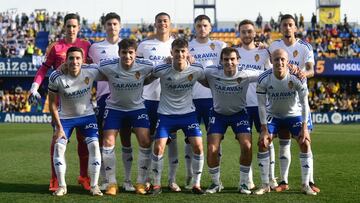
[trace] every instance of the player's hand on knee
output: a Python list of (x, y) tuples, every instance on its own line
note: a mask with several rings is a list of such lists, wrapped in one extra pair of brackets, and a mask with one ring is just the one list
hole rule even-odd
[(311, 142), (311, 140), (310, 135), (307, 129), (307, 127), (306, 127), (302, 129), (300, 133), (299, 140), (300, 144), (305, 144), (305, 143), (307, 140), (310, 144)]
[(261, 147), (267, 149), (270, 144), (272, 140), (271, 141), (271, 137), (268, 132), (262, 132), (259, 140), (259, 147)]
[(65, 133), (63, 129), (55, 129), (53, 136), (53, 139), (57, 141), (57, 140), (62, 139), (67, 139)]

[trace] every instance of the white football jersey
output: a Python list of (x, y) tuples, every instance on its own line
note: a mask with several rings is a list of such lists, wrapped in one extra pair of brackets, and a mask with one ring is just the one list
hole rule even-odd
[[(207, 43), (200, 43), (194, 39), (189, 42), (189, 52), (195, 59), (196, 63), (200, 63), (205, 68), (208, 66), (214, 65), (218, 65), (220, 60), (220, 54), (222, 50), (222, 49), (226, 47), (226, 43), (218, 40), (211, 40), (209, 39)], [(210, 98), (212, 98), (211, 90), (210, 89), (203, 86), (199, 83), (197, 82), (194, 87), (193, 92), (193, 99)]]
[(196, 111), (192, 99), (192, 95), (193, 87), (196, 81), (205, 79), (203, 68), (200, 64), (195, 63), (190, 65), (184, 70), (180, 72), (174, 69), (171, 64), (166, 64), (160, 65), (156, 67), (153, 73), (154, 76), (159, 78), (161, 86), (161, 92), (158, 113), (166, 115), (178, 115), (190, 113)]
[(289, 63), (298, 66), (300, 69), (304, 71), (306, 69), (305, 65), (308, 61), (314, 64), (314, 57), (313, 50), (312, 46), (308, 43), (300, 39), (297, 39), (295, 43), (293, 45), (289, 46), (286, 45), (282, 39), (274, 41), (270, 46), (269, 49), (270, 53), (271, 53), (277, 49), (285, 49), (288, 54), (289, 59)]
[[(156, 39), (146, 40), (141, 42), (138, 47), (137, 50), (137, 57), (152, 60), (155, 66), (161, 64), (167, 57), (171, 56), (171, 45), (174, 40), (175, 39), (171, 37), (165, 42), (163, 42)], [(160, 82), (158, 79), (154, 81), (151, 84), (144, 86), (143, 97), (146, 100), (160, 101)]]
[(69, 74), (64, 74), (60, 71), (56, 71), (52, 72), (49, 78), (49, 83), (48, 87), (49, 91), (53, 92), (58, 94), (60, 100), (59, 113), (60, 119), (76, 118), (90, 115), (94, 114), (93, 107), (91, 100), (91, 96), (93, 81), (102, 78), (96, 64), (92, 65), (86, 65), (82, 66), (80, 73), (77, 77), (70, 76)]
[(308, 91), (307, 87), (306, 80), (301, 80), (296, 77), (288, 72), (285, 78), (281, 80), (277, 79), (273, 73), (272, 69), (266, 71), (259, 76), (257, 88), (257, 94), (266, 94), (267, 100), (268, 101), (267, 108), (267, 114), (274, 117), (278, 118), (282, 118), (298, 116), (302, 116), (302, 108), (298, 97), (307, 97)]
[[(118, 52), (118, 43), (119, 41), (120, 42), (120, 38), (117, 43), (114, 44), (110, 43), (106, 40), (100, 41), (101, 42), (96, 42), (90, 46), (88, 55), (92, 60), (95, 63), (99, 64), (103, 61), (108, 60), (119, 57)], [(104, 81), (99, 81), (97, 82), (97, 86), (96, 99), (98, 100), (103, 95), (110, 93), (108, 82)]]
[(205, 74), (213, 96), (213, 103), (215, 112), (225, 115), (231, 115), (239, 112), (245, 109), (246, 105), (246, 95), (248, 87), (251, 82), (255, 81), (260, 73), (261, 72), (257, 70), (243, 69), (239, 65), (237, 71), (233, 76), (229, 77), (224, 74), (224, 70), (222, 64), (217, 66), (211, 66), (205, 69)]
[(125, 70), (121, 65), (121, 59), (113, 59), (101, 62), (99, 70), (101, 73), (107, 77), (110, 89), (111, 94), (106, 101), (106, 108), (124, 111), (131, 111), (140, 109), (145, 108), (142, 97), (143, 87), (144, 81), (147, 76), (153, 71), (153, 65), (151, 61), (142, 59), (136, 59), (133, 65), (129, 70)]
[[(238, 50), (240, 56), (239, 63), (239, 67), (245, 69), (256, 70), (263, 71), (268, 69), (271, 68), (270, 61), (270, 57), (269, 53), (267, 49), (262, 49), (256, 48), (249, 50), (241, 47), (236, 49)], [(246, 98), (247, 106), (249, 107), (254, 106), (258, 106), (257, 96), (256, 91), (256, 87), (257, 83), (255, 82), (251, 82), (253, 83), (250, 83), (247, 91)]]

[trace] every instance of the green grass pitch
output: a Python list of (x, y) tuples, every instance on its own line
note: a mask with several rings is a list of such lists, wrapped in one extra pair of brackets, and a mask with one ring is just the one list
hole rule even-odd
[[(163, 181), (163, 193), (158, 196), (141, 196), (131, 193), (122, 192), (116, 196), (92, 197), (76, 183), (79, 169), (76, 151), (76, 137), (72, 137), (66, 153), (68, 194), (64, 197), (53, 197), (48, 190), (48, 183), (50, 175), (50, 168), (49, 151), (52, 132), (50, 125), (44, 124), (0, 124), (0, 202), (128, 202), (360, 202), (360, 132), (360, 125), (316, 125), (312, 137), (312, 146), (314, 155), (315, 181), (322, 191), (316, 196), (307, 196), (300, 193), (300, 171), (298, 153), (298, 147), (294, 139), (292, 143), (292, 161), (289, 178), (290, 190), (283, 193), (272, 192), (262, 196), (237, 194), (237, 187), (239, 179), (239, 157), (240, 149), (231, 131), (228, 130), (223, 143), (223, 156), (221, 164), (221, 179), (226, 189), (220, 193), (210, 195), (196, 196), (187, 191), (176, 194), (168, 192), (166, 188), (167, 176), (167, 166), (164, 166)], [(185, 180), (183, 140), (183, 134), (179, 133), (178, 143), (179, 153), (179, 167), (177, 175), (177, 183), (183, 188)], [(117, 179), (120, 184), (123, 178), (119, 138), (117, 144)], [(257, 146), (253, 147), (253, 154), (254, 180), (256, 185), (260, 185), (260, 180), (256, 157)], [(205, 190), (210, 183), (207, 166), (205, 162), (202, 180), (202, 186)], [(136, 171), (137, 144), (133, 135), (134, 157), (132, 179), (135, 183)], [(278, 140), (275, 140), (275, 148), (278, 161)], [(252, 142), (256, 144), (258, 136), (256, 133)], [(276, 174), (279, 177), (279, 167), (277, 161)], [(204, 148), (206, 152), (206, 139), (204, 139)]]

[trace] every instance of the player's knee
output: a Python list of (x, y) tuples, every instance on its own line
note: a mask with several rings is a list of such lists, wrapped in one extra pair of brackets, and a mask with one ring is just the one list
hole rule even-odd
[(164, 153), (164, 148), (166, 147), (159, 145), (161, 144), (156, 144), (155, 143), (154, 148), (153, 150), (155, 155), (163, 155)]
[(217, 155), (219, 152), (219, 146), (215, 144), (208, 144), (207, 149), (208, 154), (211, 155)]
[(311, 149), (309, 141), (307, 140), (304, 141), (306, 142), (300, 143), (300, 150), (302, 153), (306, 153), (310, 152), (310, 147)]
[(203, 153), (203, 148), (202, 144), (196, 144), (193, 146), (193, 150), (194, 154), (198, 154), (198, 155)]

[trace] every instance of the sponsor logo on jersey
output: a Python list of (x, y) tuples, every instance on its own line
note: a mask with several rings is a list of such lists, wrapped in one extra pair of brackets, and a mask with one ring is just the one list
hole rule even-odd
[(216, 46), (214, 45), (216, 44), (212, 43), (211, 42), (210, 47), (213, 51), (214, 50)]
[(293, 57), (295, 58), (298, 54), (298, 51), (296, 49), (293, 53)]
[(192, 81), (193, 77), (193, 74), (191, 74), (188, 76), (188, 80), (191, 81)]
[(258, 62), (260, 58), (259, 54), (256, 54), (255, 57), (255, 61)]
[(293, 82), (291, 81), (289, 81), (288, 85), (289, 89), (292, 89), (294, 86)]
[(139, 71), (136, 71), (135, 76), (135, 77), (138, 81), (140, 79), (140, 75), (141, 75)]
[(85, 84), (87, 84), (88, 85), (90, 80), (89, 77), (85, 77), (85, 81), (84, 79)]

